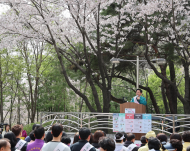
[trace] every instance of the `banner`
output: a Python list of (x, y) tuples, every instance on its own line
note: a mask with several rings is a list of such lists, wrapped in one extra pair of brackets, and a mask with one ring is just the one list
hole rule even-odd
[(146, 133), (150, 131), (151, 131), (152, 127), (152, 115), (150, 114), (135, 114), (119, 113), (114, 113), (113, 116), (113, 132), (125, 132), (130, 133), (128, 132), (135, 133)]

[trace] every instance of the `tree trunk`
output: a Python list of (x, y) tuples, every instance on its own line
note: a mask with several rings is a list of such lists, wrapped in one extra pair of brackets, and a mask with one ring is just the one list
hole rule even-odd
[(20, 124), (20, 98), (18, 96), (18, 101), (17, 114), (17, 124)]
[[(173, 87), (171, 84), (169, 88), (170, 90), (170, 95), (172, 103), (173, 110), (173, 114), (177, 114), (177, 94), (174, 87)], [(170, 60), (169, 63), (170, 75), (170, 79), (176, 86), (176, 78), (174, 65), (173, 61)]]
[(0, 93), (1, 97), (0, 95), (1, 99), (0, 108), (1, 119), (1, 123), (3, 123), (4, 122), (3, 117), (3, 87), (2, 74), (1, 61), (1, 53), (0, 56), (0, 88), (1, 90), (0, 91), (1, 95)]
[(12, 116), (12, 112), (13, 108), (12, 110), (13, 106), (13, 99), (11, 94), (11, 102), (10, 106), (11, 110), (10, 108), (10, 113), (9, 124), (11, 128)]
[[(0, 110), (1, 118), (1, 123), (3, 123), (4, 122), (3, 117), (3, 85), (2, 87), (3, 83), (4, 82), (0, 81), (0, 87), (1, 91), (0, 89), (1, 93), (1, 97), (0, 95), (1, 99), (1, 104), (0, 109), (1, 111)], [(0, 68), (0, 70), (1, 70), (1, 69)], [(0, 74), (0, 76), (1, 76), (1, 75)]]
[[(166, 82), (164, 80), (164, 83), (166, 91), (166, 95), (168, 100), (171, 113), (171, 114), (175, 114), (174, 106), (171, 95), (170, 89), (170, 85)], [(160, 66), (161, 72), (161, 73), (165, 78), (166, 76), (166, 69), (167, 65), (162, 65), (164, 66)]]
[(165, 92), (164, 88), (165, 90), (164, 85), (165, 85), (163, 79), (162, 82), (161, 87), (162, 97), (165, 109), (165, 114), (168, 114), (169, 112), (168, 104), (167, 101), (165, 93)]

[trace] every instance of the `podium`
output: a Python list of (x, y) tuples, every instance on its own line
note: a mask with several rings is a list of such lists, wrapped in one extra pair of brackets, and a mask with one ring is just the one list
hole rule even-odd
[[(137, 113), (138, 115), (138, 113), (142, 114), (146, 113), (146, 106), (141, 104), (138, 104), (130, 102), (125, 102), (127, 103), (120, 104), (120, 113), (125, 113), (125, 108), (131, 108), (135, 109), (135, 113)], [(135, 138), (136, 140), (140, 140), (141, 136), (145, 135), (145, 133), (133, 133), (135, 134)]]
[(135, 113), (139, 113), (142, 114), (146, 113), (146, 106), (141, 104), (138, 104), (130, 102), (125, 102), (127, 103), (120, 104), (120, 113), (125, 113), (125, 108), (134, 108), (135, 109)]

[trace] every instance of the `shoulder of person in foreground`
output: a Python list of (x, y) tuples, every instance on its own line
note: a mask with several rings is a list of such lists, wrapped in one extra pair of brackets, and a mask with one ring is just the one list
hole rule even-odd
[(25, 145), (21, 148), (21, 151), (26, 151), (27, 149), (27, 147), (28, 143), (26, 141)]
[(133, 148), (133, 150), (131, 151), (139, 151), (137, 150), (141, 147), (136, 146), (138, 147)]
[(148, 151), (149, 150), (147, 146), (142, 146), (144, 147), (141, 147), (137, 150), (140, 151)]
[(94, 146), (89, 150), (92, 151), (96, 151), (96, 148)]
[[(64, 147), (64, 151), (71, 151), (70, 147), (69, 147), (66, 145), (62, 143), (65, 148)], [(60, 141), (60, 143), (61, 143), (61, 142)]]

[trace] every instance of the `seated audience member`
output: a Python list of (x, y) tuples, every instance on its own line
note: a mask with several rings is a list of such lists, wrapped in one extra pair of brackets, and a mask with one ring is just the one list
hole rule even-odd
[(46, 143), (50, 142), (51, 140), (52, 142), (53, 136), (51, 132), (47, 132), (46, 137), (45, 135), (45, 139)]
[(8, 139), (1, 139), (0, 142), (0, 151), (11, 151), (11, 146)]
[(159, 139), (151, 137), (150, 137), (148, 141), (148, 146), (149, 150), (151, 150), (160, 151), (161, 145), (160, 141), (159, 140)]
[(127, 136), (126, 140), (127, 138), (127, 141), (125, 141), (124, 145), (126, 148), (127, 146), (129, 150), (130, 147), (130, 151), (136, 151), (140, 148), (138, 147), (134, 144), (135, 140), (135, 135), (131, 133), (129, 133), (125, 136)]
[(145, 146), (146, 142), (146, 137), (145, 136), (141, 136), (140, 140), (141, 142), (141, 146), (139, 147), (141, 147)]
[(34, 130), (32, 130), (29, 135), (29, 136), (31, 140), (29, 143), (31, 143), (35, 141)]
[(22, 129), (22, 136), (20, 137), (23, 137), (25, 139), (27, 137), (27, 133), (26, 132), (23, 128), (23, 124), (20, 124), (20, 125)]
[(154, 131), (150, 131), (145, 135), (146, 141), (146, 142), (145, 146), (139, 148), (138, 151), (149, 151), (148, 144), (148, 139), (151, 137), (156, 138), (156, 135)]
[(177, 139), (174, 139), (170, 140), (170, 142), (171, 144), (174, 149), (173, 151), (182, 151), (183, 149), (182, 141), (181, 141)]
[(115, 143), (113, 139), (105, 137), (101, 137), (99, 141), (99, 143), (100, 149), (98, 150), (103, 151), (114, 151), (115, 149)]
[(17, 149), (15, 147), (17, 143), (17, 140), (15, 134), (13, 132), (9, 132), (5, 134), (4, 137), (5, 138), (9, 140), (11, 147), (11, 151), (15, 151)]
[(12, 131), (15, 135), (17, 140), (17, 143), (15, 147), (17, 150), (26, 151), (27, 143), (26, 141), (20, 139), (20, 138), (22, 135), (22, 130), (20, 125), (16, 125), (12, 127)]
[(2, 137), (4, 138), (4, 135), (9, 132), (11, 132), (10, 129), (10, 125), (5, 125), (5, 129), (2, 133)]
[(124, 132), (122, 132), (124, 136), (123, 142), (127, 141), (127, 134)]
[(31, 143), (28, 144), (27, 147), (26, 151), (37, 151), (41, 150), (42, 146), (43, 148), (44, 142), (45, 141), (43, 141), (45, 136), (45, 132), (43, 127), (36, 127), (34, 131), (34, 133), (35, 141)]
[(74, 144), (80, 140), (79, 137), (79, 133), (77, 132), (74, 136), (73, 144)]
[(104, 135), (103, 131), (99, 130), (97, 130), (94, 134), (93, 139), (93, 143), (92, 144), (94, 147), (98, 149), (100, 147), (98, 143), (100, 137), (103, 137)]
[[(182, 138), (180, 134), (176, 133), (172, 133), (174, 134), (171, 134), (170, 139), (171, 142), (172, 139), (176, 139), (182, 142)], [(175, 149), (171, 144), (171, 143), (167, 144), (162, 146), (164, 147), (162, 147), (164, 151), (165, 150), (175, 150)]]
[(81, 128), (79, 131), (79, 136), (80, 140), (76, 143), (72, 144), (70, 147), (71, 151), (86, 151), (84, 150), (92, 151), (96, 151), (95, 147), (93, 146), (89, 143), (90, 138), (91, 134), (90, 136), (91, 132), (90, 129), (86, 128)]
[[(26, 142), (30, 142), (31, 140), (30, 136), (27, 136), (25, 139)], [(40, 124), (35, 124), (32, 126), (32, 130), (34, 130), (36, 126), (40, 126)]]
[(52, 141), (48, 142), (47, 144), (42, 147), (41, 151), (52, 151), (56, 150), (57, 151), (57, 150), (64, 151), (70, 151), (70, 148), (66, 145), (59, 141), (61, 141), (61, 140), (63, 128), (61, 124), (57, 124), (57, 123), (53, 125), (52, 128), (52, 133), (53, 137)]
[[(119, 132), (118, 131), (115, 135), (115, 143), (116, 141), (115, 146), (115, 151), (122, 151), (120, 150), (124, 151), (127, 151), (127, 146), (126, 148), (123, 144), (123, 140), (124, 136), (123, 133)], [(136, 145), (135, 146), (136, 148)]]
[(69, 137), (65, 136), (61, 138), (61, 142), (67, 145), (68, 146), (70, 146), (71, 140)]
[(158, 136), (157, 137), (160, 141), (162, 145), (166, 145), (167, 141), (167, 137), (164, 133), (160, 133), (156, 135)]
[(183, 147), (183, 151), (186, 151), (186, 149), (189, 145), (190, 147), (190, 131), (186, 131), (182, 134), (182, 138), (184, 142)]

